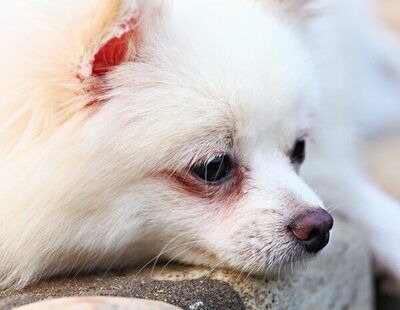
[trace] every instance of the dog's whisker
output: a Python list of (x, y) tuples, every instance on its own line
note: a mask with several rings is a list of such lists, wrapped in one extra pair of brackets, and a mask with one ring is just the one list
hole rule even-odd
[[(178, 257), (184, 253), (185, 253), (190, 250), (194, 248), (194, 246), (191, 246), (183, 250), (178, 253), (167, 262), (162, 268), (160, 272), (160, 275), (166, 269), (168, 265), (172, 262)], [(202, 241), (191, 241), (193, 242), (188, 242), (184, 244), (179, 245), (182, 246), (190, 244), (197, 244)]]
[[(181, 237), (182, 237), (188, 234), (186, 232), (182, 232), (184, 233), (179, 234), (170, 240), (161, 250), (158, 254), (151, 259), (145, 264), (141, 267), (134, 277), (135, 280), (141, 272), (149, 265), (153, 262), (155, 262), (155, 264), (153, 264), (153, 269), (157, 261), (161, 255), (168, 251), (172, 249), (166, 250), (166, 249), (170, 244)], [(175, 247), (171, 248), (174, 249), (174, 248)]]
[(223, 265), (225, 262), (226, 261), (222, 260), (216, 264), (213, 264), (213, 266), (208, 272), (208, 276), (211, 276), (214, 271), (219, 268), (219, 266)]

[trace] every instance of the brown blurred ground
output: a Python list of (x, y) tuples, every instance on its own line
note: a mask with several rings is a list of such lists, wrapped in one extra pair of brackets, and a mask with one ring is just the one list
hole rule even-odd
[(398, 32), (400, 37), (400, 0), (377, 0), (378, 2), (378, 12), (379, 16), (383, 19), (386, 25)]
[[(363, 156), (365, 160), (371, 176), (377, 183), (389, 193), (400, 199), (400, 130), (396, 130), (398, 131), (379, 136), (367, 142), (363, 151)], [(393, 29), (399, 36), (399, 43), (400, 41), (400, 0), (377, 0), (377, 13), (389, 29)]]
[(367, 141), (362, 149), (362, 156), (364, 160), (371, 179), (387, 192), (392, 195), (400, 199), (400, 129), (398, 132), (394, 132), (381, 136), (376, 137)]

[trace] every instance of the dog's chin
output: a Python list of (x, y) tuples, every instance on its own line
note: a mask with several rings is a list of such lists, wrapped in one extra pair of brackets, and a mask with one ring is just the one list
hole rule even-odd
[(304, 269), (308, 261), (318, 254), (311, 254), (301, 249), (294, 249), (280, 254), (278, 258), (270, 258), (262, 259), (254, 261), (252, 265), (248, 263), (246, 265), (233, 267), (241, 273), (246, 275), (250, 274), (256, 277), (267, 279), (271, 279), (291, 273), (295, 270)]
[(318, 254), (301, 253), (297, 255), (294, 259), (288, 260), (283, 260), (280, 262), (276, 262), (272, 265), (265, 266), (259, 270), (249, 272), (254, 276), (265, 279), (274, 279), (292, 273), (296, 270), (302, 270), (306, 268), (307, 262)]
[(242, 275), (247, 276), (251, 275), (263, 278), (273, 278), (290, 273), (297, 269), (303, 269), (308, 260), (319, 254), (308, 253), (305, 249), (294, 242), (292, 246), (283, 251), (275, 252), (273, 255), (267, 256), (268, 249), (265, 249), (265, 253), (259, 253), (259, 259), (255, 259), (250, 255), (226, 255), (225, 257), (214, 253), (204, 248), (193, 248), (193, 249), (177, 259), (180, 263), (211, 268), (213, 271), (217, 269), (227, 269), (235, 271)]

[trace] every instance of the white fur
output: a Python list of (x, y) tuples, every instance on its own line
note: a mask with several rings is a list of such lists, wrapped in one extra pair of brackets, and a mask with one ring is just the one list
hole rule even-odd
[[(295, 172), (286, 155), (299, 135), (312, 128), (319, 101), (318, 73), (295, 23), (291, 23), (287, 7), (267, 4), (264, 8), (246, 0), (214, 0), (136, 1), (57, 0), (53, 1), (8, 1), (0, 11), (0, 40), (4, 46), (0, 51), (4, 66), (0, 73), (0, 283), (5, 287), (19, 287), (55, 274), (134, 265), (160, 254), (166, 258), (194, 264), (231, 267), (247, 271), (266, 273), (309, 256), (296, 246), (284, 228), (293, 217), (307, 209), (322, 206), (322, 202)], [(179, 189), (169, 176), (185, 172), (193, 161), (210, 159), (221, 152), (231, 152), (240, 163), (248, 168), (241, 193), (236, 199), (210, 199), (198, 198)], [(119, 25), (131, 15), (140, 17), (140, 44), (131, 48), (140, 58), (121, 65), (105, 77), (106, 92), (99, 93), (87, 91), (94, 79), (90, 76), (90, 61), (107, 39), (120, 33)], [(327, 165), (330, 156), (309, 163), (310, 171), (321, 165), (322, 177), (336, 184), (345, 179), (342, 170), (356, 176), (345, 157), (335, 166)], [(395, 250), (382, 256), (382, 262), (397, 273), (393, 260), (399, 253)], [(357, 196), (350, 203), (367, 200), (369, 194), (361, 179)], [(317, 135), (323, 151), (338, 148), (326, 142), (325, 137)], [(369, 218), (355, 208), (356, 218), (369, 225)], [(379, 224), (373, 224), (385, 238), (388, 231)], [(86, 104), (100, 99), (105, 103), (90, 108)], [(338, 199), (349, 196), (342, 190)], [(374, 248), (378, 256), (384, 253)], [(314, 173), (309, 179), (318, 180)], [(337, 145), (347, 147), (341, 140)]]

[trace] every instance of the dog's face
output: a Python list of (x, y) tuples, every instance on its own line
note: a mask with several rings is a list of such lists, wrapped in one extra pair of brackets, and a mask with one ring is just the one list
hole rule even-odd
[[(5, 206), (4, 213), (18, 214), (18, 225), (9, 225), (10, 233), (1, 239), (7, 243), (7, 269), (17, 268), (20, 283), (25, 284), (37, 278), (56, 273), (102, 266), (133, 264), (156, 255), (188, 263), (234, 268), (246, 271), (265, 273), (303, 259), (317, 252), (327, 244), (332, 218), (321, 209), (322, 203), (298, 175), (305, 156), (307, 134), (318, 105), (317, 87), (311, 63), (288, 15), (245, 0), (186, 0), (164, 1), (116, 0), (104, 1), (86, 0), (72, 16), (75, 27), (66, 21), (65, 36), (55, 35), (68, 42), (60, 54), (54, 42), (44, 50), (44, 65), (27, 85), (34, 87), (35, 106), (26, 108), (31, 99), (20, 100), (21, 115), (25, 116), (25, 109), (32, 108), (35, 122), (27, 122), (27, 130), (36, 129), (34, 141), (22, 153), (23, 138), (15, 152), (24, 155), (2, 175), (27, 188), (20, 202), (12, 195), (9, 200), (21, 204)], [(9, 145), (18, 140), (12, 138), (25, 128), (22, 117), (10, 136)], [(36, 37), (38, 49), (47, 42), (48, 36)], [(122, 3), (121, 15), (111, 13), (111, 7), (117, 8)], [(27, 178), (12, 178), (26, 168)], [(17, 232), (25, 218), (27, 222), (22, 234)]]
[(330, 216), (320, 209), (322, 203), (298, 175), (304, 158), (307, 133), (317, 106), (317, 92), (312, 67), (305, 50), (294, 31), (277, 17), (251, 4), (235, 2), (227, 10), (220, 1), (176, 1), (175, 5), (167, 8), (154, 24), (143, 31), (136, 61), (129, 61), (117, 67), (104, 77), (107, 91), (101, 95), (106, 103), (95, 117), (107, 133), (101, 138), (114, 155), (105, 172), (112, 175), (118, 173), (113, 179), (121, 184), (106, 208), (113, 210), (111, 214), (116, 229), (126, 230), (129, 237), (122, 238), (127, 245), (141, 242), (143, 252), (188, 263), (234, 267), (244, 271), (266, 272), (304, 258), (316, 252), (326, 245), (331, 222)]

